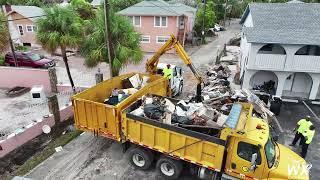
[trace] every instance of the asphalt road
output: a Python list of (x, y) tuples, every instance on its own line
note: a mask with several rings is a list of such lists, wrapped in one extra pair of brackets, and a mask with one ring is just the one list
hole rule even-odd
[[(320, 119), (318, 119), (312, 115), (312, 113), (307, 109), (303, 103), (284, 103), (282, 107), (281, 108), (281, 113), (278, 117), (278, 119), (285, 132), (285, 144), (287, 147), (291, 147), (289, 145), (292, 141), (294, 137), (294, 133), (291, 132), (295, 128), (297, 121), (309, 115), (312, 117), (312, 121), (316, 128), (316, 133), (311, 145), (309, 145), (308, 153), (306, 159), (306, 161), (312, 164), (312, 166), (310, 174), (310, 179), (314, 180), (319, 179), (320, 175), (320, 153), (319, 155), (320, 147), (320, 136), (318, 132), (319, 132), (320, 126)], [(309, 106), (314, 112), (318, 117), (320, 114), (320, 105), (313, 105), (309, 104)], [(295, 151), (295, 152), (300, 153), (301, 149), (296, 145), (296, 147), (291, 149)]]

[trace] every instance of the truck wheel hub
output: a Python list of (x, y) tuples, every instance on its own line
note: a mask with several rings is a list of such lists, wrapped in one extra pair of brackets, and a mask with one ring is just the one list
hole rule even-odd
[(134, 154), (132, 157), (133, 162), (139, 167), (143, 167), (145, 164), (146, 163), (144, 158), (140, 155), (138, 154)]
[(165, 174), (167, 176), (173, 176), (175, 172), (174, 173), (174, 169), (170, 164), (166, 163), (162, 163), (160, 167), (163, 174)]

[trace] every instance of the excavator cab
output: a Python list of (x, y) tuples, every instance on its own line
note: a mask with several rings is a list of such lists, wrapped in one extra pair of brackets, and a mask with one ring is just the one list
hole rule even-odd
[[(176, 36), (172, 35), (170, 37), (164, 45), (147, 61), (146, 66), (146, 72), (150, 73), (151, 74), (157, 74), (159, 71), (158, 65), (160, 68), (161, 64), (160, 65), (159, 61), (160, 56), (172, 49), (175, 49), (178, 55), (184, 63), (186, 65), (190, 68), (192, 72), (197, 79), (198, 81), (197, 86), (196, 97), (195, 97), (197, 102), (198, 102), (202, 101), (201, 94), (201, 85), (205, 83), (203, 79), (200, 75), (195, 67), (192, 63), (190, 58), (180, 43), (175, 37)], [(173, 74), (176, 74), (172, 79), (170, 83), (172, 91), (173, 96), (180, 94), (182, 91), (183, 83), (183, 79), (179, 78), (181, 77), (175, 77), (177, 76), (181, 76), (182, 78), (182, 72), (181, 68), (177, 69), (173, 69)]]
[[(170, 80), (170, 86), (172, 94), (172, 96), (177, 96), (181, 94), (183, 89), (183, 79), (182, 72), (183, 74), (182, 68), (177, 66), (173, 64), (170, 64), (170, 66), (173, 72), (172, 78)], [(163, 74), (163, 69), (166, 67), (167, 63), (158, 63), (156, 73), (157, 71), (157, 74), (162, 76)]]

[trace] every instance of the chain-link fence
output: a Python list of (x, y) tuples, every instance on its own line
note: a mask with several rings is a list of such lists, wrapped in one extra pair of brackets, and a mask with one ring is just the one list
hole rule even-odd
[[(38, 121), (46, 117), (50, 114), (48, 106), (48, 98), (37, 100), (33, 99), (27, 95), (26, 96), (23, 100), (17, 101), (8, 105), (0, 114), (0, 140), (4, 139), (10, 134), (14, 133), (18, 133), (22, 131), (29, 125)], [(59, 105), (59, 109), (70, 105), (71, 99), (73, 92), (72, 90), (66, 90), (56, 93)], [(76, 91), (78, 92), (82, 89), (76, 87)]]

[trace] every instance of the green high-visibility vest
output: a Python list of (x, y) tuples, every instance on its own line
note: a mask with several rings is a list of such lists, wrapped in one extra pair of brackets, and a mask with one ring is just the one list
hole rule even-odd
[(171, 79), (173, 72), (173, 70), (172, 69), (164, 68), (163, 71), (164, 76), (163, 74), (163, 76), (169, 79)]
[(300, 133), (303, 133), (307, 130), (309, 130), (309, 128), (312, 124), (313, 125), (311, 121), (307, 121), (306, 119), (303, 119), (299, 120), (297, 124), (299, 125), (299, 128), (296, 130)]
[(311, 129), (307, 130), (303, 133), (303, 135), (306, 139), (306, 142), (304, 143), (309, 144), (311, 143), (315, 133), (315, 130), (309, 130)]

